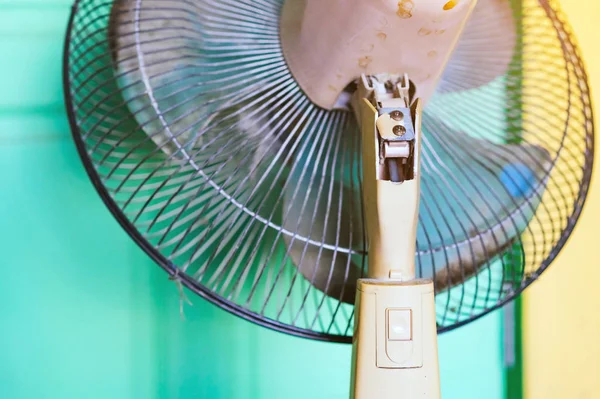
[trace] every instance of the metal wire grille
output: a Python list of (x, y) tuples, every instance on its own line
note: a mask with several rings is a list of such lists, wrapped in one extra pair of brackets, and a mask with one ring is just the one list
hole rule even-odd
[[(313, 105), (296, 84), (288, 69), (279, 44), (279, 14), (283, 0), (79, 0), (74, 5), (66, 41), (64, 65), (65, 94), (75, 142), (92, 181), (114, 215), (138, 243), (173, 277), (201, 296), (238, 315), (274, 329), (311, 338), (344, 342), (351, 342), (355, 280), (364, 274), (368, 260), (361, 210), (359, 134), (352, 114), (342, 111), (326, 111)], [(564, 244), (581, 211), (590, 180), (593, 152), (593, 123), (585, 72), (570, 34), (552, 2), (526, 0), (494, 17), (510, 28), (511, 46), (489, 46), (507, 31), (492, 28), (484, 8), (468, 25), (472, 33), (464, 35), (435, 95), (425, 110), (422, 190), (416, 261), (419, 276), (435, 279), (438, 329), (442, 332), (474, 320), (514, 298), (548, 266)], [(482, 76), (505, 57), (510, 61), (501, 76), (481, 83)]]

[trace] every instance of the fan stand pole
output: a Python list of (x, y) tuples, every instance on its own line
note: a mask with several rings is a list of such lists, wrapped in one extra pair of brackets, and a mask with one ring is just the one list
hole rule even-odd
[(352, 105), (362, 130), (363, 162), (363, 199), (369, 246), (369, 278), (358, 280), (355, 313), (351, 394), (352, 399), (422, 398), (440, 399), (440, 392), (434, 290), (432, 280), (415, 280), (415, 255), (420, 192), (421, 100), (411, 101), (409, 77), (396, 78), (388, 75), (367, 77), (363, 75), (352, 99)]
[[(362, 399), (412, 398), (439, 399), (440, 391), (437, 351), (437, 334), (433, 282), (415, 280), (415, 261), (416, 233), (420, 191), (420, 144), (421, 106), (431, 96), (477, 0), (286, 0), (282, 10), (280, 27), (281, 45), (286, 62), (296, 81), (312, 102), (325, 109), (344, 108), (347, 104), (340, 105), (342, 91), (358, 76), (362, 76), (351, 102), (362, 131), (363, 144), (363, 191), (369, 248), (369, 278), (359, 280), (357, 286), (351, 398)], [(410, 92), (408, 78), (393, 81), (402, 74), (409, 74), (417, 93)], [(389, 87), (395, 85), (397, 90), (389, 94)], [(412, 102), (414, 94), (421, 100)]]

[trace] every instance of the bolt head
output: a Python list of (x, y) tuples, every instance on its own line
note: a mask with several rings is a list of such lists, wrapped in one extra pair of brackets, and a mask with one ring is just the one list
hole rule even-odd
[(393, 127), (393, 134), (397, 136), (402, 136), (406, 133), (406, 129), (404, 126), (398, 125)]
[(394, 120), (396, 121), (400, 121), (403, 120), (404, 116), (404, 115), (401, 111), (395, 110), (390, 113), (390, 117)]

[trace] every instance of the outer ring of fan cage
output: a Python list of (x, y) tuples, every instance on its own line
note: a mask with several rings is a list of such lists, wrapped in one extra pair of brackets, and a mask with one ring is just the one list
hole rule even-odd
[[(71, 8), (63, 50), (63, 92), (71, 133), (84, 167), (97, 192), (109, 210), (121, 226), (128, 234), (160, 267), (166, 271), (171, 279), (179, 281), (187, 288), (202, 298), (232, 314), (267, 328), (291, 335), (314, 340), (352, 344), (352, 336), (337, 335), (317, 332), (296, 327), (267, 318), (225, 299), (196, 281), (184, 273), (180, 273), (178, 268), (147, 241), (144, 237), (128, 219), (103, 184), (100, 176), (87, 152), (85, 143), (81, 137), (81, 132), (77, 124), (71, 95), (69, 75), (69, 46), (72, 35), (73, 23), (81, 0), (75, 0)], [(593, 170), (593, 156), (585, 156), (581, 186), (566, 227), (547, 257), (536, 271), (525, 278), (518, 289), (503, 297), (501, 301), (477, 314), (448, 326), (438, 327), (438, 333), (448, 332), (474, 321), (506, 305), (517, 297), (547, 269), (567, 242), (581, 214), (587, 198)], [(565, 57), (569, 57), (566, 61), (582, 74), (579, 89), (589, 100), (588, 105), (584, 105), (582, 110), (588, 110), (591, 116), (584, 128), (586, 134), (587, 150), (593, 155), (595, 146), (594, 139), (594, 122), (592, 101), (587, 80), (587, 74), (571, 34), (562, 35), (567, 25), (558, 15), (558, 11), (549, 4), (547, 0), (539, 0), (538, 4), (543, 8), (547, 16), (552, 22)], [(566, 47), (566, 41), (574, 51), (569, 53)]]

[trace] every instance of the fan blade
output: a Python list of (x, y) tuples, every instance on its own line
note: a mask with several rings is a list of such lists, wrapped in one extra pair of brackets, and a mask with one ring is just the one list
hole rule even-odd
[[(424, 129), (420, 215), (417, 237), (418, 244), (416, 256), (417, 274), (421, 277), (434, 279), (438, 292), (451, 288), (465, 281), (479, 272), (485, 264), (492, 261), (519, 239), (534, 215), (541, 200), (551, 162), (549, 153), (541, 147), (528, 144), (496, 144), (451, 128), (436, 118), (426, 115), (423, 125)], [(309, 237), (312, 243), (304, 239), (284, 238), (291, 259), (303, 276), (316, 288), (347, 303), (353, 303), (356, 278), (362, 277), (364, 259), (362, 254), (363, 242), (362, 214), (358, 189), (352, 190), (337, 180), (323, 184), (311, 183), (308, 177), (301, 178), (297, 173), (290, 176), (297, 185), (288, 184), (284, 192), (284, 212), (288, 208), (287, 219), (284, 214), (284, 227), (302, 237)], [(352, 250), (355, 254), (350, 257), (347, 250)], [(317, 169), (311, 175), (321, 175)], [(310, 171), (313, 165), (305, 165)], [(330, 190), (333, 198), (327, 198)]]
[[(227, 21), (227, 16), (211, 16), (211, 5), (203, 2), (156, 0), (116, 0), (113, 4), (108, 27), (116, 80), (123, 98), (139, 125), (161, 150), (175, 160), (188, 160), (193, 157), (192, 152), (215, 137), (207, 132), (215, 115), (225, 109), (239, 109), (274, 85), (268, 85), (259, 71), (269, 59), (247, 62), (244, 58), (236, 57), (235, 52), (262, 51), (259, 39), (247, 37), (242, 29), (235, 38), (228, 33), (226, 24), (221, 24), (217, 19), (221, 18)], [(234, 114), (228, 119), (217, 121), (230, 126), (243, 121), (243, 113)], [(225, 43), (220, 37), (228, 37)]]
[(437, 88), (438, 93), (450, 92), (466, 90), (482, 86), (503, 75), (507, 72), (514, 53), (517, 40), (516, 25), (510, 0), (479, 0), (451, 57), (444, 71)]
[(181, 2), (177, 3), (161, 0), (154, 0), (139, 2), (139, 7), (135, 0), (116, 0), (113, 4), (108, 27), (116, 80), (122, 95), (135, 119), (157, 146), (168, 155), (181, 159), (182, 155), (181, 149), (189, 148), (194, 142), (196, 132), (194, 128), (205, 111), (206, 107), (191, 107), (185, 103), (194, 98), (201, 104), (205, 102), (198, 87), (194, 85), (193, 68), (185, 68), (190, 59), (189, 32), (194, 30), (197, 23), (192, 17), (193, 4)]
[[(358, 209), (351, 210), (347, 207), (340, 207), (338, 201), (339, 197), (348, 198), (357, 194), (336, 182), (332, 182), (333, 197), (329, 204), (326, 193), (317, 199), (314, 194), (305, 196), (308, 191), (308, 187), (303, 187), (297, 191), (303, 194), (294, 195), (294, 190), (290, 187), (284, 194), (284, 209), (289, 206), (290, 210), (284, 222), (283, 226), (301, 236), (310, 238), (311, 242), (284, 235), (284, 241), (289, 251), (290, 258), (301, 274), (309, 281), (311, 285), (329, 296), (350, 304), (354, 303), (356, 284), (357, 279), (361, 277), (362, 265), (362, 255), (351, 256), (348, 252), (342, 252), (336, 248), (359, 248), (363, 240), (360, 207), (360, 202), (356, 203)], [(314, 243), (324, 243), (323, 247)]]
[(480, 139), (450, 127), (434, 117), (426, 116), (423, 122), (423, 153), (422, 162), (423, 174), (421, 190), (420, 222), (417, 237), (418, 245), (417, 261), (422, 277), (435, 278), (437, 291), (441, 291), (461, 283), (477, 273), (482, 266), (502, 253), (520, 237), (533, 217), (542, 198), (551, 164), (550, 154), (540, 146), (528, 144), (497, 144), (485, 139)]
[[(285, 229), (295, 232), (296, 236), (284, 236), (284, 242), (289, 252), (289, 257), (300, 273), (314, 287), (332, 297), (347, 303), (354, 304), (356, 281), (361, 277), (364, 263), (364, 243), (360, 192), (356, 175), (357, 165), (350, 154), (357, 145), (357, 140), (347, 139), (355, 134), (353, 123), (349, 130), (327, 132), (328, 140), (319, 142), (318, 147), (324, 148), (318, 154), (311, 154), (307, 151), (295, 157), (294, 163), (283, 192), (282, 225)], [(345, 139), (341, 149), (332, 144), (335, 140), (339, 143)]]

